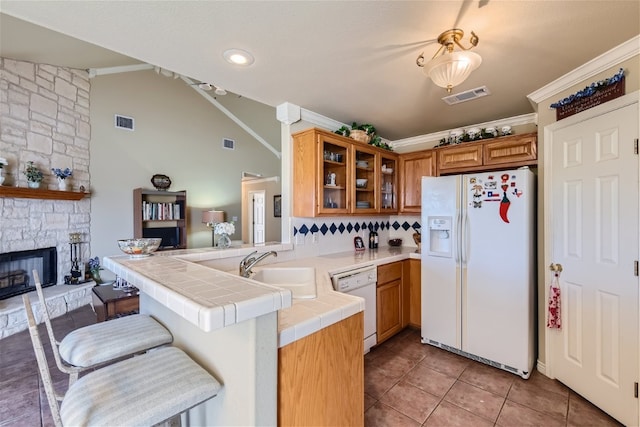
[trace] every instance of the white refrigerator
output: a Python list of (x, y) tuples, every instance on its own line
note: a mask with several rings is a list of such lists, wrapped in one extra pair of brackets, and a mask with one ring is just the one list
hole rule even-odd
[(536, 192), (534, 175), (527, 167), (515, 170), (475, 173), (462, 175), (422, 178), (422, 290), (421, 299), (422, 341), (528, 378), (532, 370), (535, 357), (535, 237), (534, 233)]

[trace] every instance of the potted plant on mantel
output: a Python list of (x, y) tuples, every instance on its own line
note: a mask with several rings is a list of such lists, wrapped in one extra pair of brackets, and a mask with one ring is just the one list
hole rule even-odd
[(43, 174), (34, 163), (33, 161), (28, 161), (25, 170), (23, 172), (27, 179), (29, 188), (39, 188), (40, 184), (43, 179)]

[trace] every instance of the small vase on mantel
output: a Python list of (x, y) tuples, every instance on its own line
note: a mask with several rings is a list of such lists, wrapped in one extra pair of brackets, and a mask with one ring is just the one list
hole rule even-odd
[(0, 167), (0, 185), (1, 187), (3, 183), (5, 179), (5, 178), (2, 174), (2, 170)]
[(58, 182), (58, 189), (62, 191), (68, 191), (68, 184), (67, 179), (59, 178), (57, 178)]
[(32, 181), (28, 181), (28, 188), (34, 189), (38, 189), (40, 186), (40, 182)]

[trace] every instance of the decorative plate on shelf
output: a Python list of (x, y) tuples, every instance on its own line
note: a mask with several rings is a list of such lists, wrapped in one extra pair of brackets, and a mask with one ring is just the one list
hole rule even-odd
[(169, 177), (165, 175), (161, 174), (156, 174), (151, 178), (151, 182), (156, 189), (159, 190), (167, 190), (171, 185), (171, 181)]

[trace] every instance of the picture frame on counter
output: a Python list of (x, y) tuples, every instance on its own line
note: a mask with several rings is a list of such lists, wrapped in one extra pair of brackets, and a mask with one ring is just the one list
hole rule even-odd
[(365, 246), (363, 240), (360, 236), (355, 236), (354, 239), (354, 246), (356, 251), (363, 251), (365, 250)]

